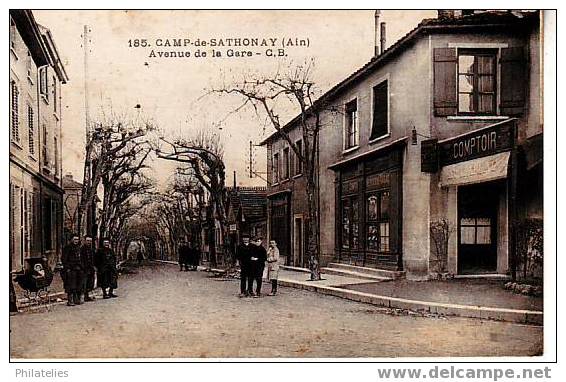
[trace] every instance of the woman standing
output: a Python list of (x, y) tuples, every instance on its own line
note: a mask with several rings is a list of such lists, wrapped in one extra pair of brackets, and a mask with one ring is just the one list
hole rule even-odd
[(267, 252), (267, 258), (268, 268), (267, 277), (271, 282), (271, 291), (270, 296), (275, 296), (277, 292), (277, 285), (279, 269), (279, 258), (280, 256), (276, 241), (272, 239), (269, 244), (269, 248)]

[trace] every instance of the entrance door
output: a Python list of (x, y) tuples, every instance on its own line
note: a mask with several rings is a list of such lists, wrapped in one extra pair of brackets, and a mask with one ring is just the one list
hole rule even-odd
[(458, 188), (458, 273), (463, 274), (478, 274), (495, 272), (497, 267), (497, 229), (498, 223), (497, 218), (499, 194), (502, 187), (502, 183), (487, 183), (469, 186), (462, 186)]
[(302, 217), (295, 217), (294, 220), (294, 249), (293, 247), (294, 253), (294, 263), (298, 266), (305, 267), (304, 257), (304, 253), (303, 230), (303, 221)]

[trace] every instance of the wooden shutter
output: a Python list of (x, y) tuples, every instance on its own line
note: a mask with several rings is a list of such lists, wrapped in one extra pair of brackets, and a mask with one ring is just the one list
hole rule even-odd
[(500, 64), (501, 78), (500, 87), (501, 91), (500, 106), (500, 115), (514, 116), (523, 114), (525, 105), (527, 80), (525, 50), (523, 47), (512, 47), (510, 48), (505, 48), (501, 50)]
[(434, 59), (434, 114), (437, 116), (449, 116), (457, 114), (458, 101), (457, 96), (457, 53), (455, 48), (435, 48), (433, 53)]

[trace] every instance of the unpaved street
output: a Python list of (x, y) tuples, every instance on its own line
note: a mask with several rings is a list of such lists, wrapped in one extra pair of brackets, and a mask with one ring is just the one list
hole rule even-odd
[[(389, 357), (412, 356), (486, 356), (533, 355), (542, 353), (542, 328), (508, 323), (457, 318), (444, 319), (414, 316), (394, 316), (372, 306), (295, 289), (281, 288), (279, 296), (256, 299), (241, 299), (237, 297), (239, 285), (237, 280), (213, 279), (205, 272), (179, 272), (175, 266), (161, 265), (141, 268), (138, 273), (120, 278), (119, 299), (100, 300), (75, 307), (56, 305), (49, 312), (23, 313), (10, 317), (11, 358), (55, 358), (164, 357), (186, 358), (201, 357)], [(265, 293), (271, 288), (264, 283)]]

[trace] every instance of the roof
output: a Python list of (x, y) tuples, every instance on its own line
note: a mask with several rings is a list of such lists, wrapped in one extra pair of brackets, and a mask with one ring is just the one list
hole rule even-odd
[(266, 187), (238, 187), (234, 188), (228, 188), (228, 193), (231, 207), (238, 217), (241, 213), (245, 220), (257, 220), (266, 219), (267, 215), (267, 201), (266, 197), (267, 191)]
[[(312, 108), (316, 108), (338, 96), (345, 90), (367, 77), (373, 71), (384, 65), (395, 56), (401, 54), (403, 50), (412, 44), (419, 38), (429, 33), (443, 33), (459, 31), (470, 31), (476, 29), (497, 28), (514, 26), (518, 27), (538, 23), (538, 11), (521, 12), (499, 11), (490, 11), (457, 17), (445, 18), (435, 18), (423, 19), (417, 26), (379, 55), (373, 57), (370, 61), (326, 92), (313, 103)], [(281, 129), (287, 131), (291, 130), (301, 117), (300, 113)], [(264, 145), (278, 138), (279, 132), (275, 131), (259, 144)]]
[(17, 29), (29, 50), (32, 57), (37, 66), (42, 66), (50, 63), (48, 54), (45, 47), (41, 34), (41, 32), (31, 10), (17, 9), (11, 9), (9, 12), (15, 24)]
[(43, 41), (45, 45), (47, 51), (51, 59), (51, 65), (54, 69), (58, 76), (60, 81), (65, 84), (69, 80), (68, 75), (61, 61), (60, 56), (55, 43), (54, 39), (50, 30), (42, 25), (38, 24), (39, 29), (42, 35)]

